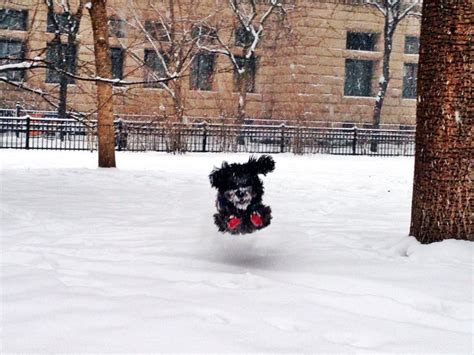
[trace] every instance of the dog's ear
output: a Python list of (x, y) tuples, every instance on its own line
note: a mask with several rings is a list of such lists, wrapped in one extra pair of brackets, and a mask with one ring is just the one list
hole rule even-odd
[(209, 176), (210, 182), (212, 187), (218, 188), (224, 184), (227, 180), (228, 178), (229, 166), (228, 164), (225, 160), (222, 164), (221, 168), (215, 168), (211, 173)]
[(255, 175), (260, 174), (266, 175), (268, 173), (274, 171), (275, 167), (275, 163), (272, 157), (268, 155), (262, 155), (261, 157), (257, 159), (254, 156), (250, 157), (248, 163), (247, 163), (249, 168)]

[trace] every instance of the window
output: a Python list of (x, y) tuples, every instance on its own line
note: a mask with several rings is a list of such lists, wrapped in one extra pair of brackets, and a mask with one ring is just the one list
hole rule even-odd
[(47, 18), (47, 32), (55, 33), (57, 29), (61, 33), (71, 33), (75, 27), (76, 23), (76, 19), (68, 12), (56, 13), (49, 11)]
[(237, 27), (235, 31), (235, 45), (238, 46), (244, 47), (245, 46), (249, 46), (252, 44), (253, 40), (253, 35), (249, 32), (243, 27)]
[(164, 42), (169, 42), (168, 32), (165, 26), (159, 21), (154, 21), (148, 20), (146, 21), (145, 22), (145, 29), (150, 36), (154, 39)]
[(14, 30), (27, 31), (27, 19), (28, 11), (24, 10), (4, 9), (0, 9), (0, 29)]
[(372, 88), (373, 66), (373, 62), (368, 60), (364, 60), (346, 59), (345, 68), (345, 79), (344, 96), (371, 96)]
[(191, 34), (193, 40), (198, 40), (198, 38), (201, 42), (208, 43), (213, 43), (217, 37), (216, 31), (213, 29), (209, 27), (201, 25), (197, 25), (192, 27)]
[(212, 54), (208, 54), (200, 53), (194, 58), (191, 69), (190, 80), (190, 85), (191, 89), (198, 90), (212, 90), (212, 82), (215, 59), (215, 56)]
[[(154, 81), (160, 78), (164, 78), (166, 75), (165, 67), (164, 66), (163, 61), (158, 55), (155, 50), (145, 49), (145, 55), (144, 59), (145, 65), (145, 81), (150, 82), (146, 84), (145, 83), (145, 87), (160, 87), (160, 83)], [(161, 53), (161, 55), (166, 63), (168, 62), (168, 58), (165, 54)]]
[(375, 51), (375, 47), (377, 39), (377, 33), (352, 32), (348, 32), (347, 34), (346, 49), (354, 50), (367, 51)]
[(418, 65), (414, 63), (405, 63), (404, 66), (403, 88), (402, 95), (403, 98), (411, 99), (415, 99), (417, 95), (417, 87), (416, 89), (417, 81), (417, 70)]
[[(18, 63), (18, 60), (23, 60), (25, 56), (25, 48), (23, 42), (12, 40), (4, 39), (0, 41), (0, 65), (5, 64), (14, 63)], [(24, 81), (24, 70), (12, 70), (1, 73), (1, 75), (9, 80), (14, 81)]]
[(124, 50), (121, 48), (110, 48), (112, 67), (112, 78), (115, 79), (122, 79), (123, 77), (123, 70), (124, 54)]
[(240, 68), (245, 67), (245, 72), (240, 76), (234, 66), (234, 90), (238, 92), (243, 79), (245, 81), (246, 91), (251, 93), (255, 92), (255, 83), (256, 75), (257, 59), (253, 56), (247, 60), (245, 57), (236, 57), (236, 61)]
[[(62, 44), (48, 43), (47, 48), (46, 61), (56, 68), (63, 70), (65, 70), (70, 73), (74, 74), (76, 69), (76, 45), (70, 46), (66, 44)], [(60, 83), (61, 78), (62, 74), (51, 68), (46, 69), (46, 83)], [(74, 79), (68, 76), (68, 83), (74, 83)]]
[(126, 21), (121, 19), (115, 18), (109, 18), (108, 21), (109, 31), (109, 35), (110, 37), (123, 38), (125, 37), (125, 29)]
[(405, 39), (405, 46), (404, 53), (407, 54), (418, 54), (419, 52), (419, 39), (418, 37), (410, 36), (406, 36)]

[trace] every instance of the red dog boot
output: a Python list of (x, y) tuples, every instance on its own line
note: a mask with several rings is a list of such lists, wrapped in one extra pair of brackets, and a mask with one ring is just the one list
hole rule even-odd
[(230, 216), (229, 220), (227, 222), (227, 227), (229, 230), (233, 230), (237, 228), (240, 225), (241, 221), (240, 219), (234, 216)]
[(261, 215), (256, 212), (255, 212), (251, 214), (250, 219), (251, 223), (256, 227), (262, 227), (263, 225), (263, 221)]

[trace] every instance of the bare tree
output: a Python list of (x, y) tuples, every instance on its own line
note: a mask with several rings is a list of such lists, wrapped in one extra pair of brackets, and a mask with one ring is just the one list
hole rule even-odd
[[(115, 167), (115, 142), (112, 93), (112, 83), (99, 82), (96, 84), (97, 94), (97, 122), (98, 144), (99, 142), (98, 153), (99, 167)], [(110, 54), (107, 14), (106, 7), (106, 0), (93, 0), (87, 6), (90, 14), (93, 32), (96, 72), (99, 77), (108, 79), (112, 79), (112, 66)]]
[[(75, 72), (76, 60), (77, 36), (78, 35), (84, 8), (84, 0), (79, 0), (75, 12), (68, 0), (62, 1), (56, 6), (54, 0), (44, 0), (48, 10), (48, 30), (54, 33), (54, 40), (50, 43), (51, 49), (50, 53), (54, 53), (55, 61), (55, 65), (62, 71), (58, 72), (59, 78), (59, 92), (58, 117), (66, 117), (67, 113), (67, 101), (68, 85), (73, 80), (62, 72)], [(63, 33), (67, 36), (67, 40), (64, 45), (62, 38)], [(55, 11), (58, 7), (61, 11)]]
[[(239, 124), (243, 123), (246, 117), (247, 92), (254, 83), (250, 83), (252, 73), (255, 69), (256, 63), (256, 51), (259, 45), (261, 45), (264, 35), (264, 31), (273, 15), (280, 16), (282, 24), (286, 16), (286, 11), (283, 0), (269, 0), (264, 2), (256, 0), (228, 0), (228, 5), (234, 18), (234, 25), (230, 32), (231, 36), (226, 40), (217, 28), (214, 34), (216, 40), (215, 45), (208, 45), (199, 40), (198, 45), (201, 49), (211, 53), (221, 54), (228, 58), (236, 75), (236, 84), (239, 94), (237, 113), (237, 120)], [(235, 50), (235, 46), (240, 47), (240, 51)]]
[[(408, 16), (420, 16), (419, 9), (420, 0), (365, 0), (363, 3), (378, 10), (384, 16), (383, 46), (382, 74), (378, 82), (378, 91), (374, 105), (373, 116), (373, 129), (380, 129), (381, 113), (384, 101), (391, 77), (390, 76), (390, 60), (393, 47), (393, 38), (396, 30), (401, 21)], [(371, 145), (371, 151), (377, 151), (377, 145), (375, 141)]]
[[(139, 30), (144, 36), (146, 42), (138, 42), (140, 46), (152, 47), (150, 51), (146, 49), (145, 58), (138, 57), (129, 46), (127, 51), (139, 66), (145, 68), (145, 81), (147, 86), (156, 86), (163, 89), (173, 102), (173, 122), (184, 122), (185, 104), (183, 92), (182, 79), (192, 63), (196, 53), (196, 44), (197, 36), (201, 35), (203, 22), (213, 15), (208, 15), (201, 20), (194, 14), (193, 7), (197, 7), (196, 2), (185, 2), (178, 0), (167, 0), (165, 6), (158, 6), (153, 2), (149, 2), (149, 7), (153, 14), (153, 19), (144, 20), (142, 14), (137, 11), (133, 0), (129, 4), (134, 19), (129, 25)], [(173, 78), (173, 80), (161, 80), (164, 78)]]
[(473, 142), (472, 138), (473, 126), (472, 53), (474, 10), (471, 0), (424, 0), (421, 28), (419, 67), (417, 90), (418, 94), (416, 145), (414, 184), (410, 235), (415, 236), (421, 243), (429, 243), (451, 238), (474, 241), (472, 205), (472, 195), (473, 191), (472, 174)]
[[(64, 10), (59, 18), (52, 11), (54, 4), (53, 0), (44, 0), (49, 12), (49, 16), (56, 19), (49, 19), (49, 24), (54, 29), (53, 54), (56, 47), (61, 47), (52, 59), (44, 49), (33, 49), (40, 52), (32, 58), (21, 58), (14, 56), (10, 58), (0, 58), (4, 64), (0, 64), (0, 74), (11, 72), (27, 71), (32, 72), (38, 69), (46, 69), (60, 79), (60, 86), (59, 95), (42, 87), (35, 87), (11, 78), (7, 75), (0, 75), (0, 81), (35, 95), (45, 101), (60, 112), (60, 117), (65, 117), (65, 112), (72, 113), (71, 117), (84, 123), (89, 129), (93, 126), (86, 121), (89, 114), (77, 113), (67, 102), (67, 85), (71, 79), (83, 82), (93, 82), (97, 87), (97, 110), (98, 115), (99, 167), (110, 167), (115, 166), (114, 151), (114, 129), (113, 125), (112, 84), (126, 86), (142, 85), (145, 80), (129, 81), (118, 79), (112, 79), (110, 53), (108, 43), (107, 15), (104, 0), (88, 1), (78, 0), (77, 10), (71, 15), (71, 8), (68, 1), (61, 1), (59, 6)], [(75, 56), (75, 48), (80, 19), (82, 18), (84, 9), (88, 7), (93, 25), (96, 71), (92, 74), (76, 73), (70, 59)], [(172, 80), (176, 77), (172, 76), (162, 78), (152, 79), (151, 82), (163, 82)], [(62, 46), (62, 37), (66, 28), (68, 41), (66, 47)]]

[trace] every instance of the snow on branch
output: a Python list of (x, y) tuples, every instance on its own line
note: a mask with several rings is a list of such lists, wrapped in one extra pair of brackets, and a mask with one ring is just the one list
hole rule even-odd
[[(281, 14), (286, 15), (286, 11), (283, 5), (283, 0), (272, 0), (266, 1), (264, 6), (259, 0), (229, 0), (228, 4), (241, 29), (250, 40), (250, 42), (243, 45), (243, 55), (246, 59), (250, 59), (254, 55), (259, 44), (261, 43), (265, 26), (269, 18), (275, 11), (279, 11)], [(245, 73), (245, 65), (238, 61), (235, 55), (232, 42), (228, 44), (224, 42), (217, 31), (215, 37), (219, 45), (212, 47), (205, 45), (198, 39), (198, 48), (211, 53), (221, 54), (227, 56), (231, 61), (234, 68), (240, 74)], [(236, 27), (233, 32), (237, 31)]]
[(422, 0), (366, 0), (362, 3), (365, 5), (370, 6), (378, 10), (383, 16), (391, 19), (390, 23), (391, 22), (396, 24), (408, 16), (413, 16), (420, 17), (422, 13), (418, 10)]
[[(58, 73), (77, 80), (92, 82), (100, 82), (123, 86), (138, 85), (148, 83), (160, 83), (174, 80), (179, 76), (173, 75), (163, 78), (156, 77), (156, 79), (152, 81), (130, 81), (119, 79), (110, 79), (97, 76), (83, 76), (72, 73), (57, 67), (53, 64), (39, 57), (29, 59), (16, 63), (11, 63), (0, 65), (0, 73), (9, 71), (20, 70), (24, 71), (45, 68), (58, 72)], [(7, 58), (0, 58), (0, 60), (5, 59), (9, 59)]]
[(37, 62), (31, 61), (21, 61), (23, 62), (15, 63), (11, 63), (0, 65), (0, 73), (3, 72), (19, 70), (27, 70), (39, 65)]

